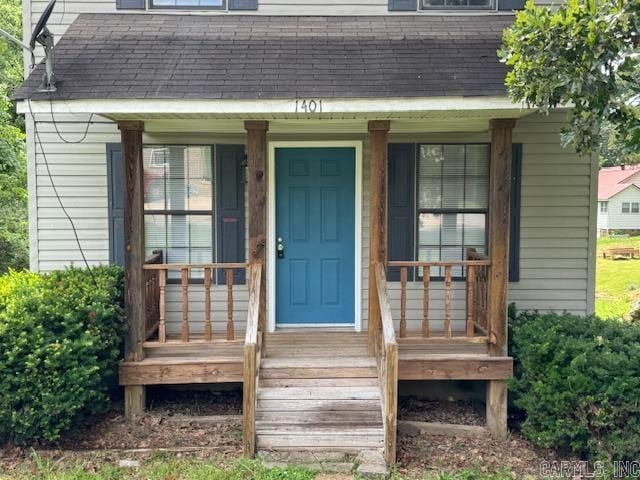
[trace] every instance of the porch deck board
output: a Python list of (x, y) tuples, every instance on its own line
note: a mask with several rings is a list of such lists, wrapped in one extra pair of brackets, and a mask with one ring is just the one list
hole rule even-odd
[[(372, 387), (377, 374), (375, 360), (367, 354), (367, 333), (344, 329), (319, 330), (311, 329), (286, 329), (267, 334), (265, 341), (265, 352), (261, 367), (260, 380), (262, 386), (281, 389), (319, 386), (337, 388), (352, 386)], [(174, 337), (169, 337), (165, 343), (150, 341), (144, 343), (145, 358), (140, 362), (122, 362), (120, 366), (120, 384), (125, 385), (183, 384), (242, 382), (244, 333), (237, 332), (236, 340), (228, 341), (220, 337), (208, 342), (195, 334), (187, 344)], [(397, 338), (399, 353), (399, 380), (493, 380), (510, 378), (512, 371), (512, 358), (488, 356), (486, 339), (478, 337), (469, 338), (456, 331), (451, 338), (444, 338), (434, 331), (432, 337), (422, 337), (419, 332), (408, 332), (407, 337)]]

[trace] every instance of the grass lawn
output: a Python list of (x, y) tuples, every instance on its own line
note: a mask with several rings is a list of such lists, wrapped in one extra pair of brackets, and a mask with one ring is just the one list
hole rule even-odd
[(631, 237), (629, 238), (607, 238), (599, 239), (597, 246), (596, 283), (596, 298), (595, 309), (598, 316), (605, 318), (624, 316), (630, 310), (632, 303), (640, 297), (640, 259), (630, 260), (617, 260), (603, 259), (602, 254), (604, 249), (614, 247), (629, 247), (640, 248), (640, 237)]
[[(299, 467), (277, 468), (266, 468), (258, 461), (242, 459), (230, 463), (211, 459), (206, 460), (180, 457), (169, 454), (156, 454), (140, 462), (140, 466), (135, 468), (120, 468), (116, 460), (103, 457), (64, 458), (53, 460), (42, 458), (35, 455), (31, 458), (22, 460), (10, 470), (0, 471), (0, 479), (27, 480), (313, 480), (337, 480), (358, 479), (358, 475), (322, 473)], [(474, 469), (468, 469), (455, 473), (440, 472), (442, 473), (426, 472), (417, 477), (423, 480), (513, 480), (513, 474), (507, 471), (489, 473)], [(394, 480), (403, 480), (407, 478), (394, 471), (390, 477)]]

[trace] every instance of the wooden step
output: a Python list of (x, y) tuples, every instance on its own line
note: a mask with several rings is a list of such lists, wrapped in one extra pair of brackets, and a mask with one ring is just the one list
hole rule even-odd
[(266, 369), (261, 365), (260, 380), (265, 379), (326, 379), (349, 378), (377, 378), (377, 371), (375, 366), (367, 367), (345, 367), (337, 369), (329, 369), (322, 367), (298, 367), (272, 368)]
[(263, 435), (258, 434), (257, 439), (257, 445), (259, 449), (273, 449), (290, 448), (299, 450), (311, 447), (317, 448), (322, 447), (323, 450), (336, 451), (342, 450), (343, 451), (351, 449), (355, 454), (362, 450), (380, 448), (384, 446), (384, 434), (369, 435), (349, 434), (337, 435), (333, 433), (328, 433), (325, 435), (293, 435), (289, 434)]
[(370, 400), (337, 400), (333, 399), (315, 400), (274, 400), (258, 400), (257, 405), (257, 411), (276, 411), (280, 412), (299, 411), (309, 411), (313, 412), (318, 410), (335, 411), (373, 410), (380, 409), (380, 399)]
[(283, 388), (296, 387), (341, 387), (364, 386), (378, 386), (378, 379), (374, 375), (365, 377), (325, 378), (265, 378), (261, 374), (260, 384), (260, 388), (275, 387)]
[(280, 434), (303, 436), (326, 436), (328, 435), (338, 437), (345, 436), (349, 437), (358, 436), (364, 436), (368, 437), (379, 436), (384, 436), (383, 426), (361, 426), (354, 422), (351, 423), (337, 424), (313, 425), (315, 426), (303, 425), (271, 424), (262, 424), (257, 430), (257, 435), (282, 435)]
[(278, 423), (292, 425), (317, 424), (332, 424), (342, 422), (357, 422), (363, 425), (378, 424), (382, 421), (381, 409), (375, 409), (373, 410), (353, 410), (318, 412), (315, 413), (306, 411), (291, 411), (287, 412), (277, 411), (258, 411), (256, 414), (256, 424)]
[(257, 394), (258, 400), (280, 399), (281, 400), (380, 400), (380, 389), (376, 386), (356, 386), (354, 387), (299, 387), (277, 388), (259, 388)]
[(366, 336), (361, 335), (352, 342), (345, 342), (345, 337), (338, 333), (324, 334), (321, 341), (314, 335), (310, 336), (299, 333), (287, 334), (287, 341), (277, 334), (267, 339), (267, 355), (261, 363), (257, 392), (256, 428), (257, 448), (263, 451), (299, 452), (306, 451), (315, 453), (340, 452), (357, 455), (360, 451), (383, 448), (384, 443), (384, 431), (381, 407), (381, 396), (375, 360), (367, 355)]
[(328, 357), (317, 357), (301, 356), (303, 357), (289, 358), (285, 357), (269, 358), (263, 359), (261, 363), (261, 369), (288, 368), (324, 368), (334, 370), (338, 370), (343, 369), (347, 366), (351, 368), (376, 367), (375, 358), (363, 356), (343, 357), (330, 356)]

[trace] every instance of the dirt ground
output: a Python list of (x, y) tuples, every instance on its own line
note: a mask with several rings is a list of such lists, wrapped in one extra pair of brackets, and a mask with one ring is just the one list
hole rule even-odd
[[(201, 458), (232, 459), (240, 456), (242, 451), (241, 410), (241, 393), (236, 391), (218, 392), (173, 392), (154, 395), (146, 412), (132, 421), (125, 420), (121, 404), (116, 404), (114, 410), (96, 422), (87, 423), (66, 434), (57, 445), (43, 446), (53, 458), (102, 450), (110, 459), (131, 458), (133, 449), (176, 449), (197, 446), (196, 452), (184, 452), (184, 455), (195, 455)], [(488, 437), (476, 438), (433, 436), (401, 431), (398, 436), (398, 472), (410, 478), (421, 478), (425, 472), (450, 471), (476, 467), (484, 471), (493, 471), (503, 468), (512, 470), (517, 478), (537, 474), (541, 461), (556, 459), (551, 453), (536, 450), (516, 433), (505, 441), (497, 441)], [(399, 403), (399, 419), (479, 425), (484, 422), (483, 416), (473, 404), (461, 402), (431, 402), (412, 397), (402, 397)], [(5, 446), (0, 449), (0, 470), (9, 469), (30, 454), (31, 450)], [(185, 416), (213, 416), (230, 415), (232, 420), (221, 422), (184, 420)], [(145, 457), (151, 453), (142, 451), (134, 455)]]
[(485, 425), (484, 414), (479, 406), (471, 402), (460, 401), (442, 402), (431, 401), (413, 396), (399, 397), (398, 408), (398, 416), (399, 420), (410, 420), (430, 422), (448, 423), (468, 425)]

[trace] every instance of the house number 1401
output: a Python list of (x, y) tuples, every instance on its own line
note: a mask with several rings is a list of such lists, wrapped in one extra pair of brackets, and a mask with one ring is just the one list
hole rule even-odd
[(302, 100), (296, 100), (296, 104), (295, 111), (297, 113), (322, 113), (323, 109), (323, 101), (314, 99), (304, 99)]

